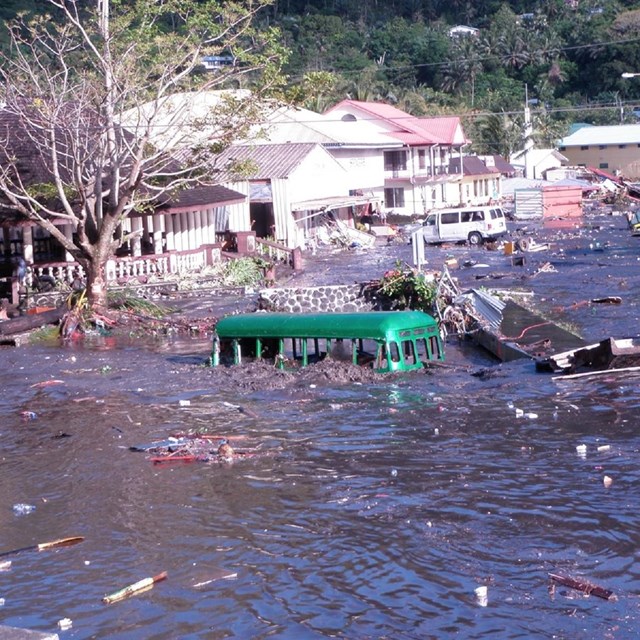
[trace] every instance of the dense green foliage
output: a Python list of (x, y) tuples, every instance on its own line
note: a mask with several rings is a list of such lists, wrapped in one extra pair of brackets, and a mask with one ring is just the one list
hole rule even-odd
[[(322, 110), (347, 97), (363, 100), (386, 100), (415, 115), (463, 114), (465, 128), (477, 152), (509, 154), (510, 150), (522, 147), (522, 114), (527, 94), (534, 119), (534, 135), (539, 144), (552, 144), (567, 133), (570, 123), (582, 121), (599, 124), (637, 121), (632, 108), (640, 104), (640, 78), (622, 79), (622, 72), (640, 72), (640, 1), (624, 0), (441, 0), (274, 0), (272, 6), (260, 16), (265, 26), (279, 26), (290, 54), (288, 66), (292, 95), (311, 109)], [(12, 0), (0, 10), (0, 18), (6, 18), (21, 7), (38, 11), (45, 0)], [(462, 24), (478, 28), (477, 36), (449, 36), (450, 27)]]

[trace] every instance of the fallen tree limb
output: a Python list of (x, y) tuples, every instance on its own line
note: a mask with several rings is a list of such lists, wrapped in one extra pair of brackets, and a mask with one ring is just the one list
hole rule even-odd
[(575, 579), (570, 577), (549, 573), (549, 577), (556, 583), (581, 591), (587, 595), (593, 595), (600, 598), (608, 600), (614, 598), (614, 595), (612, 591), (591, 583), (587, 581)]

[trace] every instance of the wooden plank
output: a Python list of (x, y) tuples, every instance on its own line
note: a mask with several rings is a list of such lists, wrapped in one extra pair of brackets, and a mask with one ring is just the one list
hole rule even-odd
[(38, 314), (22, 316), (0, 322), (0, 335), (11, 335), (27, 331), (57, 322), (61, 319), (65, 312), (65, 307), (60, 307), (55, 309)]

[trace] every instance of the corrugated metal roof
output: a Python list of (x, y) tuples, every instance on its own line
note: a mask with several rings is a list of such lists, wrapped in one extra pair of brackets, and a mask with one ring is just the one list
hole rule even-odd
[(459, 117), (454, 116), (452, 117), (422, 117), (417, 119), (421, 126), (431, 134), (443, 140), (449, 145), (465, 144), (469, 142), (464, 134)]
[(640, 143), (640, 124), (634, 124), (630, 125), (619, 125), (582, 127), (574, 133), (564, 138), (560, 141), (559, 146), (564, 147), (599, 145), (634, 144)]
[[(217, 156), (215, 162), (217, 167), (223, 168), (237, 162), (249, 161), (256, 165), (256, 170), (246, 177), (253, 180), (261, 180), (283, 178), (288, 177), (315, 148), (323, 149), (321, 145), (312, 143), (290, 143), (285, 144), (235, 145), (230, 147)], [(238, 177), (236, 175), (222, 169), (220, 176), (221, 181), (228, 182)]]

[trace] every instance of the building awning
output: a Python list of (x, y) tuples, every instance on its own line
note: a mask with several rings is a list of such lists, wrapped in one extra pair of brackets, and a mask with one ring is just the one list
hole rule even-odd
[(316, 211), (320, 213), (351, 206), (365, 205), (371, 203), (379, 202), (380, 198), (373, 196), (335, 196), (292, 203), (291, 207), (292, 211)]

